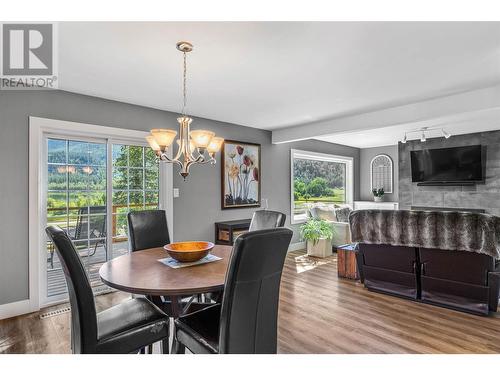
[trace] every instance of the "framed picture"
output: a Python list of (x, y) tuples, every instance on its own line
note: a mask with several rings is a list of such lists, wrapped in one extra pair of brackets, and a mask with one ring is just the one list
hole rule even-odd
[(252, 143), (241, 142), (229, 140), (225, 140), (222, 151), (221, 160), (221, 177), (222, 181), (221, 186), (221, 209), (253, 207), (259, 207), (261, 203), (261, 145)]

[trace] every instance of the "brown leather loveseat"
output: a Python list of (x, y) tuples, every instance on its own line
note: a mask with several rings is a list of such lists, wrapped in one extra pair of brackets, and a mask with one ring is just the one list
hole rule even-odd
[(357, 255), (358, 268), (362, 283), (370, 290), (385, 293), (471, 313), (486, 315), (491, 311), (496, 311), (498, 306), (500, 282), (500, 218), (494, 216), (476, 213), (429, 211), (402, 211), (362, 210), (353, 212), (349, 217), (353, 242), (358, 242)]

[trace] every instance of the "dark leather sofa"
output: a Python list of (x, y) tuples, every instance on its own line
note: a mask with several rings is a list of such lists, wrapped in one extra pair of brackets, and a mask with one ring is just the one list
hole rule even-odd
[(499, 297), (500, 279), (500, 264), (488, 255), (456, 251), (360, 243), (356, 254), (359, 274), (362, 282), (370, 290), (389, 294), (476, 314), (486, 315), (491, 311), (497, 311)]
[(438, 249), (415, 246), (404, 246), (379, 243), (367, 243), (359, 242), (356, 253), (358, 269), (361, 280), (369, 290), (393, 295), (474, 314), (488, 315), (490, 311), (497, 311), (499, 298), (500, 280), (500, 261), (489, 255), (467, 251)]

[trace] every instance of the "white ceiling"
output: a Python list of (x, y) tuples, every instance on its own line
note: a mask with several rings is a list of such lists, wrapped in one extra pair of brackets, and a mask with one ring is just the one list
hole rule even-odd
[(500, 82), (500, 23), (448, 22), (351, 23), (327, 22), (289, 23), (285, 22), (213, 23), (59, 23), (59, 89), (172, 111), (179, 111), (181, 107), (182, 55), (174, 48), (177, 40), (190, 40), (195, 48), (188, 61), (188, 110), (192, 115), (264, 129), (275, 129), (393, 106), (492, 85)]
[(496, 108), (489, 110), (455, 115), (421, 122), (417, 124), (413, 123), (394, 126), (381, 127), (376, 129), (368, 129), (350, 132), (340, 133), (324, 136), (314, 138), (328, 142), (341, 144), (359, 148), (364, 148), (394, 145), (403, 140), (404, 134), (409, 131), (408, 140), (420, 139), (420, 132), (411, 132), (428, 126), (429, 130), (425, 132), (427, 139), (439, 137), (443, 137), (442, 129), (453, 136), (456, 135), (495, 130), (500, 129), (500, 108)]

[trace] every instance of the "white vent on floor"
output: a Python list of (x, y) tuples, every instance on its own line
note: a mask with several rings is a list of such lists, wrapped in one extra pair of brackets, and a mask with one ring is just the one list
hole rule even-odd
[(63, 308), (40, 314), (40, 319), (44, 319), (59, 315), (70, 312), (71, 310), (70, 306)]
[[(40, 319), (44, 319), (55, 316), (63, 314), (71, 311), (70, 306), (66, 307), (40, 314)], [(93, 289), (94, 292), (94, 296), (97, 296), (107, 294), (113, 292), (113, 291), (114, 290), (109, 287), (105, 286), (100, 286), (102, 287), (97, 287)]]

